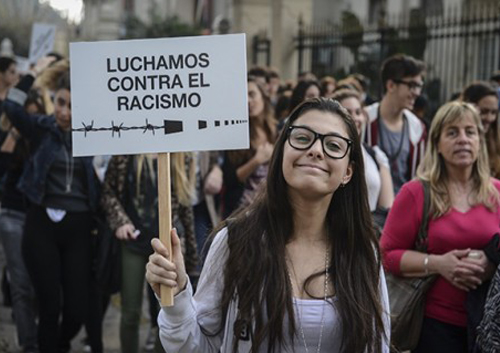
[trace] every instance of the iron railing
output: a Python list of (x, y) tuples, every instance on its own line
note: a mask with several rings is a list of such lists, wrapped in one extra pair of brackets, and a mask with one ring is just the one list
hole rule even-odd
[(352, 73), (361, 73), (371, 80), (371, 95), (381, 97), (380, 67), (383, 60), (389, 56), (398, 52), (408, 54), (426, 62), (426, 81), (425, 92), (432, 106), (437, 106), (448, 100), (452, 94), (461, 90), (465, 85), (473, 80), (487, 80), (494, 70), (500, 69), (500, 6), (498, 2), (479, 2), (473, 1), (466, 5), (451, 7), (438, 14), (432, 14), (416, 9), (405, 15), (382, 18), (377, 25), (369, 25), (358, 21), (352, 13), (343, 13), (342, 25), (322, 25), (306, 26), (299, 21), (298, 33), (295, 39), (299, 72), (310, 71), (319, 77), (329, 75), (341, 78)]

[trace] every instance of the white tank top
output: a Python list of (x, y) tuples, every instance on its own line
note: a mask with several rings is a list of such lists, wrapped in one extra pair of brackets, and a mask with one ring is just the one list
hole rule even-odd
[[(294, 303), (296, 330), (296, 336), (294, 337), (293, 348), (290, 352), (301, 353), (306, 352), (305, 346), (300, 327), (301, 323), (309, 353), (316, 353), (322, 324), (322, 311), (324, 306), (324, 321), (320, 352), (329, 353), (333, 353), (340, 352), (342, 329), (338, 312), (336, 308), (337, 302), (336, 298), (331, 298), (326, 301), (322, 300), (303, 299), (293, 298)], [(285, 341), (286, 352), (290, 351), (291, 340), (288, 336)], [(289, 322), (285, 319), (285, 333)]]

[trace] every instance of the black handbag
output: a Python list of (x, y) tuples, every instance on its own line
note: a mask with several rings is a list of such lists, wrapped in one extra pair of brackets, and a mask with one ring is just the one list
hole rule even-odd
[[(412, 350), (417, 346), (420, 336), (424, 316), (425, 306), (425, 297), (427, 292), (437, 277), (437, 275), (422, 277), (407, 278), (396, 276), (386, 272), (386, 280), (388, 291), (391, 314), (391, 343), (393, 347), (401, 351)], [(424, 190), (424, 203), (423, 218), (419, 230), (415, 246), (415, 250), (425, 253), (427, 252), (427, 234), (430, 203), (430, 185), (426, 182), (422, 182)]]

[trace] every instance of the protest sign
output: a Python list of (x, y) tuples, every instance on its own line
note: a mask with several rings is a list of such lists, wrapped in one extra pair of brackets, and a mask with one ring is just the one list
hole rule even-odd
[(106, 154), (135, 154), (144, 153), (249, 148), (247, 99), (245, 38), (243, 34), (230, 35), (84, 43), (74, 43), (70, 44), (72, 99), (73, 156), (82, 156)]
[(18, 56), (15, 57), (15, 58), (17, 66), (17, 70), (21, 73), (23, 74), (27, 72), (30, 68), (30, 64), (29, 59), (24, 57)]
[(56, 27), (55, 25), (52, 25), (40, 23), (34, 23), (32, 29), (30, 46), (29, 57), (29, 63), (35, 64), (37, 60), (44, 56), (53, 51), (55, 39)]
[[(207, 150), (241, 149), (249, 147), (249, 129), (247, 97), (245, 38), (243, 34), (227, 35), (84, 43), (70, 43), (70, 53), (73, 156), (158, 153), (158, 194), (160, 239), (167, 247), (171, 256), (170, 158), (168, 152)], [(163, 285), (161, 291), (162, 305), (173, 305), (172, 291)]]

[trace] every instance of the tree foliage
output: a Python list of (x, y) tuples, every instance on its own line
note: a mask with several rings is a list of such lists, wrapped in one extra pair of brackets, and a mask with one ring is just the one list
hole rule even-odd
[(157, 12), (155, 8), (151, 8), (149, 15), (150, 19), (149, 23), (146, 23), (134, 15), (128, 17), (125, 22), (125, 39), (152, 38), (190, 36), (199, 35), (201, 31), (200, 27), (193, 26), (183, 22), (176, 16), (171, 16), (163, 17)]
[(363, 26), (358, 18), (355, 14), (350, 11), (343, 11), (341, 19), (342, 19), (342, 45), (349, 48), (354, 57), (356, 62), (358, 61), (358, 52), (359, 48), (363, 43), (363, 38), (364, 30)]

